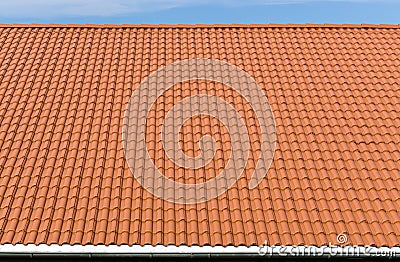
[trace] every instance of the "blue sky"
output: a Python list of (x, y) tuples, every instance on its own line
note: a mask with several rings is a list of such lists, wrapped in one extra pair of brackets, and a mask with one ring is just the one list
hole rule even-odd
[(0, 23), (109, 23), (116, 24), (127, 23), (166, 24), (229, 23), (349, 23), (400, 24), (400, 1), (394, 0), (333, 0), (327, 1), (307, 0), (191, 0), (87, 0), (2, 0), (0, 4)]

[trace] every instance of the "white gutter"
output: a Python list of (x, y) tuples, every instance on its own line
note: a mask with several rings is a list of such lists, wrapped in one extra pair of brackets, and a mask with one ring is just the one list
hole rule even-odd
[(31, 257), (46, 256), (103, 257), (125, 256), (130, 257), (204, 257), (284, 257), (350, 257), (354, 258), (377, 257), (400, 258), (400, 247), (392, 247), (394, 248), (382, 247), (379, 248), (367, 246), (323, 246), (319, 247), (315, 246), (249, 246), (251, 247), (240, 246), (236, 247), (232, 246), (214, 246), (178, 246), (172, 245), (168, 246), (158, 245), (154, 246), (148, 245), (141, 246), (136, 244), (131, 246), (125, 245), (118, 246), (116, 245), (55, 245), (57, 244), (48, 245), (42, 244), (38, 245), (30, 244), (26, 245), (20, 244), (5, 244), (0, 246), (0, 256), (22, 256)]

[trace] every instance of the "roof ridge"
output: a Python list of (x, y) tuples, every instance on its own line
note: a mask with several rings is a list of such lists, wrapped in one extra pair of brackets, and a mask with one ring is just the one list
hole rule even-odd
[(247, 28), (292, 28), (400, 28), (400, 24), (332, 24), (327, 23), (323, 24), (315, 24), (311, 23), (301, 24), (276, 24), (272, 23), (264, 24), (37, 24), (34, 23), (30, 24), (0, 24), (0, 27), (26, 28), (37, 28), (41, 27), (48, 28), (67, 27), (72, 28), (216, 28), (220, 27), (231, 28), (236, 28), (240, 27)]

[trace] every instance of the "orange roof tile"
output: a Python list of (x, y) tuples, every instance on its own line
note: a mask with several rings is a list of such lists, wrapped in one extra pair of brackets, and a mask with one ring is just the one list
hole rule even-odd
[[(338, 244), (337, 234), (347, 234), (347, 245), (399, 246), (400, 240), (400, 96), (400, 34), (398, 25), (308, 25), (0, 25), (0, 243), (66, 244), (215, 245), (275, 245), (317, 245)], [(277, 141), (274, 161), (266, 176), (256, 188), (248, 189), (248, 176), (243, 176), (225, 193), (207, 202), (187, 205), (164, 201), (144, 190), (129, 170), (124, 156), (121, 133), (125, 109), (133, 91), (144, 78), (159, 68), (177, 61), (192, 58), (208, 58), (226, 61), (243, 69), (256, 80), (268, 99), (275, 116)], [(196, 156), (201, 150), (196, 143), (203, 134), (212, 134), (216, 142), (216, 160), (195, 173), (169, 163), (160, 145), (160, 120), (177, 100), (204, 91), (228, 95), (222, 84), (197, 82), (193, 85), (187, 84), (177, 85), (158, 99), (147, 123), (146, 140), (154, 160), (172, 180), (194, 182), (216, 176), (225, 165), (229, 154), (229, 133), (220, 122), (208, 117), (196, 117), (185, 123), (181, 131), (182, 147), (187, 155)], [(257, 141), (257, 127), (250, 124), (252, 147), (249, 169), (261, 148)], [(250, 114), (235, 93), (225, 96), (235, 102), (245, 114)]]

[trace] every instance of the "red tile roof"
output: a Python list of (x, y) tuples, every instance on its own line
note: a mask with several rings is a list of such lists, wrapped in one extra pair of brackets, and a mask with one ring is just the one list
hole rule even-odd
[[(315, 245), (338, 244), (337, 234), (347, 234), (347, 245), (400, 246), (400, 88), (400, 33), (398, 25), (178, 25), (121, 25), (1, 25), (0, 33), (0, 243), (113, 244), (214, 245), (262, 245), (266, 240), (269, 245)], [(188, 205), (166, 202), (145, 191), (134, 178), (125, 161), (121, 137), (124, 112), (133, 91), (144, 78), (160, 67), (188, 58), (210, 58), (225, 61), (244, 69), (263, 88), (275, 115), (277, 141), (274, 161), (266, 176), (256, 188), (248, 189), (248, 176), (243, 176), (227, 192), (208, 202)], [(213, 165), (196, 173), (169, 166), (168, 160), (160, 150), (157, 121), (179, 94), (193, 95), (204, 90), (215, 93), (228, 92), (223, 85), (213, 83), (179, 84), (157, 100), (157, 109), (148, 118), (146, 141), (154, 147), (153, 158), (172, 179), (183, 181), (196, 181), (196, 175), (214, 177), (224, 165), (230, 141), (223, 126), (212, 118), (193, 118), (182, 130), (182, 149), (189, 154), (196, 155), (200, 149), (194, 145), (200, 134), (213, 133), (217, 146), (217, 159)], [(260, 147), (254, 142), (252, 160)], [(231, 99), (240, 99), (232, 93)]]

